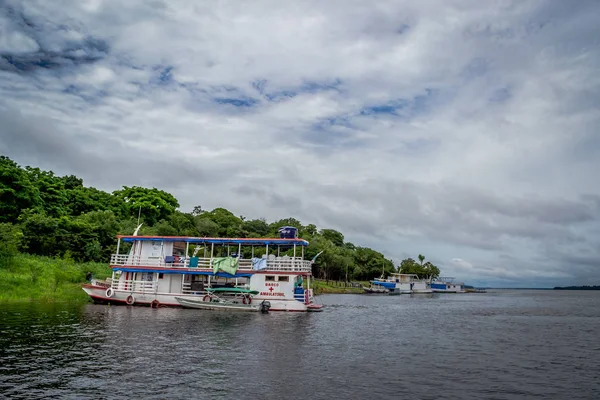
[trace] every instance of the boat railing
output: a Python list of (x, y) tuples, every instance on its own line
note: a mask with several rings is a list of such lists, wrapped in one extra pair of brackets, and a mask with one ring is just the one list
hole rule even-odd
[[(111, 266), (142, 266), (172, 268), (187, 268), (212, 269), (212, 265), (211, 258), (196, 258), (191, 266), (190, 257), (174, 257), (172, 261), (166, 261), (166, 257), (144, 257), (120, 254), (113, 254), (111, 257)], [(266, 259), (266, 267), (259, 270), (266, 271), (291, 272), (311, 272), (311, 262), (300, 257), (287, 257), (289, 256), (279, 257), (271, 256)], [(251, 259), (239, 259), (239, 271), (252, 271), (255, 267)]]
[(156, 293), (158, 288), (158, 283), (153, 281), (129, 280), (114, 280), (112, 283), (112, 289), (114, 290), (135, 292), (150, 293)]

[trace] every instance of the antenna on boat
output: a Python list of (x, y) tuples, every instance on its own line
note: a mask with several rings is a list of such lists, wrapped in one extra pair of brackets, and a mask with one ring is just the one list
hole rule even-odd
[(311, 265), (314, 264), (318, 256), (322, 254), (324, 251), (325, 250), (321, 251), (315, 255), (311, 261)]
[(138, 234), (139, 229), (140, 229), (143, 224), (144, 223), (142, 223), (138, 225), (133, 234), (133, 236), (137, 236)]
[(195, 257), (199, 251), (201, 249), (205, 247), (203, 246), (198, 246), (200, 245), (196, 246), (193, 252), (193, 257)]

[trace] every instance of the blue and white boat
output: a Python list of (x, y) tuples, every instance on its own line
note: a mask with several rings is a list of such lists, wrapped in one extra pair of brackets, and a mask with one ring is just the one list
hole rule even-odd
[(431, 283), (431, 288), (433, 292), (440, 293), (465, 293), (464, 282), (454, 282), (454, 277), (439, 277)]
[(371, 282), (374, 287), (380, 287), (388, 289), (389, 294), (408, 294), (412, 293), (413, 278), (417, 276), (412, 274), (408, 274), (392, 273), (387, 279), (381, 278), (376, 278)]

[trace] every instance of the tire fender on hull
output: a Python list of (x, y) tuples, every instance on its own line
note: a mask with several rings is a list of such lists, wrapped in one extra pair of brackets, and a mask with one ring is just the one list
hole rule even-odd
[(125, 301), (127, 305), (133, 305), (135, 302), (135, 298), (131, 295), (127, 296), (127, 297)]

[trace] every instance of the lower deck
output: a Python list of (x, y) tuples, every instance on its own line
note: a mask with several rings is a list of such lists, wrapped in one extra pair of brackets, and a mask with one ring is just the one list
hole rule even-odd
[[(184, 274), (179, 273), (120, 270), (113, 272), (113, 276), (103, 282), (96, 281), (83, 287), (84, 291), (97, 303), (116, 303), (146, 305), (159, 307), (163, 306), (176, 307), (182, 306), (176, 298), (186, 298), (210, 302), (216, 297), (246, 304), (267, 300), (273, 304), (272, 311), (306, 311), (314, 302), (313, 292), (310, 288), (310, 276), (299, 274), (285, 274), (274, 272), (229, 275), (220, 273), (216, 274), (198, 271), (194, 274)], [(242, 293), (252, 291), (252, 296)], [(224, 293), (214, 294), (225, 289)]]

